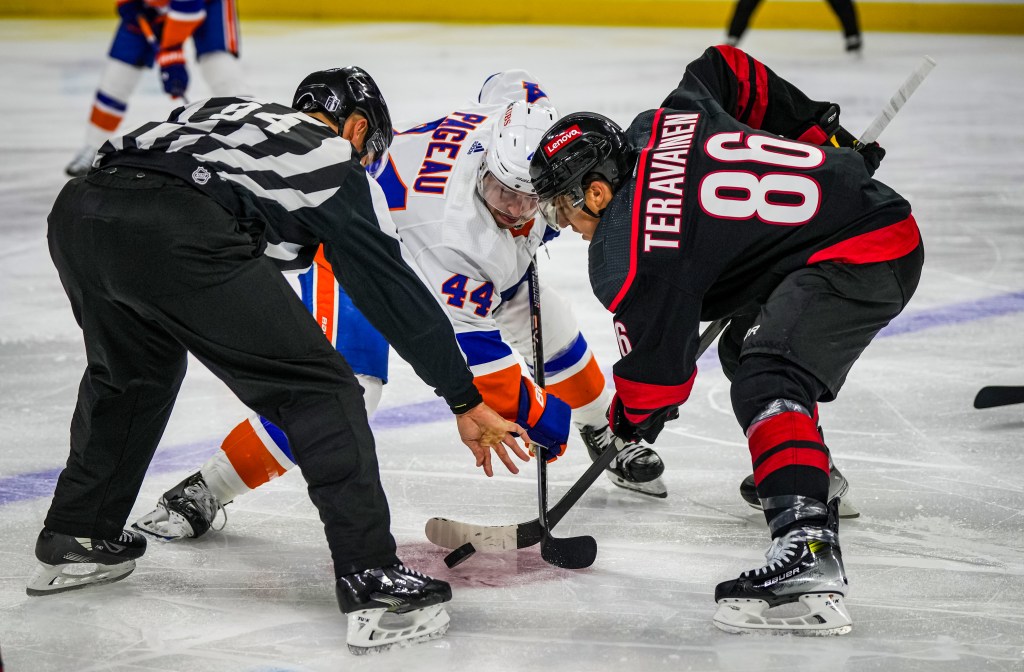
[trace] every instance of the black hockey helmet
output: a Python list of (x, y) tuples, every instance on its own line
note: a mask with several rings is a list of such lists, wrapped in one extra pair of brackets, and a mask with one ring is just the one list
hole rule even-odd
[(616, 190), (631, 176), (636, 154), (629, 145), (624, 132), (614, 121), (597, 113), (581, 112), (568, 115), (557, 122), (544, 134), (530, 164), (530, 173), (535, 190), (542, 201), (550, 201), (559, 196), (571, 195), (573, 207), (579, 207), (584, 199), (584, 179), (591, 174), (597, 174)]
[(328, 116), (341, 129), (346, 118), (356, 110), (367, 119), (368, 127), (365, 145), (360, 158), (369, 153), (373, 159), (381, 158), (389, 147), (393, 138), (393, 129), (388, 107), (378, 86), (366, 71), (358, 67), (351, 66), (314, 72), (304, 78), (295, 91), (291, 107), (302, 112), (321, 112)]

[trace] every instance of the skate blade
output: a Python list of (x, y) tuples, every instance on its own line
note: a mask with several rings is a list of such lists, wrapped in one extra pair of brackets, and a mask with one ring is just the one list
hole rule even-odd
[(627, 490), (648, 496), (659, 498), (667, 498), (667, 490), (661, 478), (659, 477), (647, 482), (633, 482), (624, 479), (611, 472), (605, 471), (610, 481), (617, 486)]
[(26, 590), (28, 596), (45, 596), (97, 585), (109, 584), (124, 579), (134, 571), (136, 564), (133, 559), (126, 562), (113, 565), (105, 565), (98, 563), (70, 563), (58, 565), (39, 563), (30, 578)]
[(846, 499), (840, 499), (838, 514), (841, 519), (848, 519), (860, 517), (861, 513)]
[[(849, 519), (861, 517), (860, 511), (852, 504), (847, 501), (847, 499), (840, 499), (838, 514), (840, 519)], [(759, 511), (763, 510), (759, 502), (757, 503), (747, 502), (750, 507)]]
[(350, 652), (355, 655), (361, 655), (384, 652), (393, 648), (401, 648), (441, 637), (446, 633), (450, 624), (450, 618), (442, 603), (400, 614), (389, 613), (386, 609), (370, 609), (349, 614), (347, 644)]
[(758, 599), (722, 599), (713, 618), (714, 625), (723, 631), (735, 634), (758, 634), (812, 636), (831, 636), (847, 634), (852, 630), (852, 621), (846, 608), (844, 596), (838, 593), (814, 593), (799, 595), (799, 602), (807, 612), (799, 615), (786, 615), (785, 608), (797, 602), (786, 603), (770, 609), (766, 601)]

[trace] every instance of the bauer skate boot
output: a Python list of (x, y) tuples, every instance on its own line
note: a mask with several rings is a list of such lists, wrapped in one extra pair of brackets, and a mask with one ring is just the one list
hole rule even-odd
[[(847, 493), (849, 489), (848, 481), (834, 465), (830, 456), (829, 461), (830, 470), (829, 475), (829, 502), (839, 499), (839, 517), (845, 519), (857, 518), (861, 515), (854, 505), (847, 501)], [(753, 475), (751, 474), (742, 481), (740, 487), (740, 494), (743, 500), (755, 509), (764, 510), (757, 493)]]
[[(638, 442), (626, 443), (606, 469), (607, 476), (614, 484), (625, 489), (651, 496), (661, 498), (667, 497), (667, 490), (660, 477), (664, 470), (664, 465), (659, 455), (650, 447)], [(591, 427), (583, 427), (580, 432), (592, 461), (596, 461), (605, 451), (613, 446), (615, 436), (608, 425), (597, 428)]]
[(849, 633), (853, 625), (844, 602), (848, 586), (836, 533), (833, 529), (805, 527), (792, 530), (774, 541), (766, 553), (766, 566), (744, 572), (737, 579), (723, 582), (716, 587), (715, 598), (718, 605), (713, 621), (718, 628), (731, 633), (756, 633), (810, 635), (839, 635)]
[(35, 555), (40, 564), (35, 569), (26, 588), (26, 593), (31, 596), (49, 595), (85, 587), (115, 582), (125, 578), (136, 568), (135, 560), (144, 554), (147, 546), (145, 536), (126, 529), (114, 540), (73, 537), (44, 528), (38, 537), (35, 548)]
[(65, 174), (71, 177), (78, 177), (86, 175), (91, 169), (97, 152), (97, 147), (87, 145), (83, 147), (65, 167)]
[(196, 472), (165, 493), (157, 504), (157, 508), (137, 520), (132, 527), (164, 541), (172, 541), (184, 538), (198, 538), (211, 529), (218, 512), (224, 511), (224, 523), (217, 530), (223, 529), (227, 521), (227, 516), (224, 506), (210, 490), (201, 473)]
[(442, 604), (452, 599), (450, 584), (422, 574), (399, 563), (343, 576), (336, 581), (336, 593), (341, 611), (348, 616), (347, 642), (350, 652), (357, 655), (380, 651), (440, 637), (448, 630), (449, 616)]

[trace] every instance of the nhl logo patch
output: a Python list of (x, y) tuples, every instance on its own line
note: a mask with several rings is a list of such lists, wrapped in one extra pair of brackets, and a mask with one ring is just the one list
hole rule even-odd
[(194, 170), (191, 176), (194, 181), (195, 182), (200, 185), (204, 185), (211, 179), (211, 172), (204, 167), (200, 166)]

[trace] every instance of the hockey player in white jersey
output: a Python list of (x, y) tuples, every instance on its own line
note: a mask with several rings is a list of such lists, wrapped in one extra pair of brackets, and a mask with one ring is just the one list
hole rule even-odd
[[(546, 384), (546, 393), (524, 374), (513, 350), (532, 362), (527, 269), (538, 248), (559, 233), (537, 211), (538, 202), (529, 177), (529, 160), (541, 135), (558, 117), (540, 86), (525, 71), (506, 71), (487, 78), (476, 101), (438, 119), (396, 134), (386, 165), (378, 167), (377, 180), (386, 194), (393, 220), (423, 277), (447, 310), (459, 343), (485, 401), (501, 415), (522, 425), (536, 443), (547, 446), (552, 460), (565, 449), (572, 417), (593, 460), (613, 444), (606, 414), (610, 400), (602, 372), (575, 319), (570, 304), (549, 286), (541, 285)], [(202, 468), (163, 495), (156, 509), (136, 522), (138, 528), (166, 539), (200, 536), (208, 530), (222, 505), (294, 467), (287, 439), (274, 425), (255, 417), (239, 424)], [(365, 353), (381, 346), (345, 340), (336, 301), (341, 301), (330, 267), (321, 254), (303, 279), (303, 296), (327, 335), (347, 358), (357, 362), (378, 359)], [(608, 477), (618, 486), (647, 495), (666, 497), (661, 458), (647, 445), (630, 442), (609, 466)], [(383, 367), (354, 364), (371, 413), (380, 397), (380, 379), (386, 379), (386, 347)]]

